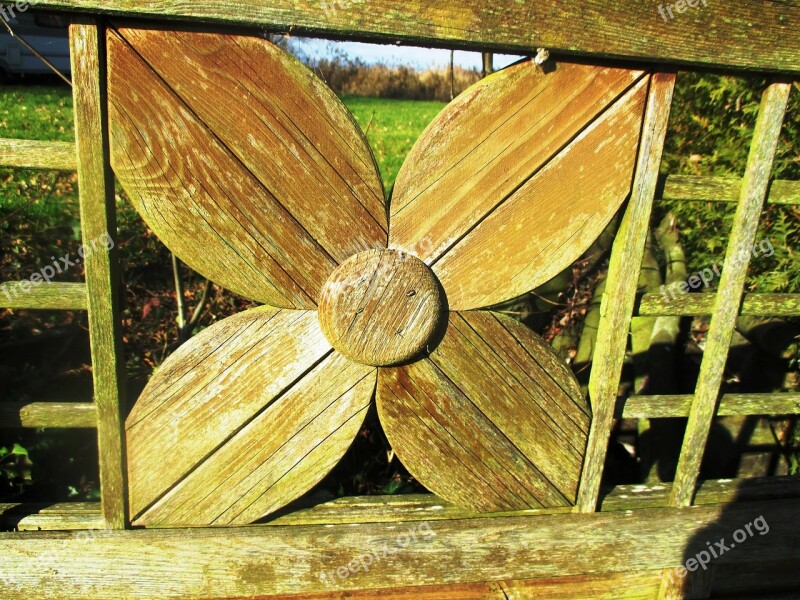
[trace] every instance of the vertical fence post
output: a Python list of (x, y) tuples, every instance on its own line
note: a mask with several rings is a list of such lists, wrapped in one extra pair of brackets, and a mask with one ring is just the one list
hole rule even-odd
[(774, 83), (765, 90), (762, 99), (741, 191), (707, 339), (697, 385), (690, 412), (671, 495), (671, 505), (678, 507), (688, 506), (692, 502), (703, 456), (713, 417), (716, 411), (718, 397), (731, 340), (742, 299), (744, 286), (760, 217), (768, 191), (770, 175), (786, 109), (791, 84)]
[(607, 449), (635, 300), (639, 272), (641, 268), (662, 155), (676, 77), (676, 73), (658, 72), (652, 75), (631, 198), (612, 251), (605, 292), (601, 305), (601, 315), (589, 386), (593, 416), (576, 509), (581, 512), (592, 512), (596, 510)]
[(95, 250), (85, 256), (85, 265), (95, 402), (97, 407), (97, 419), (100, 475), (103, 513), (107, 528), (122, 529), (126, 524), (126, 498), (123, 437), (121, 410), (124, 396), (124, 371), (115, 252), (102, 243), (105, 234), (116, 240), (115, 200), (113, 177), (109, 163), (105, 100), (105, 65), (102, 29), (97, 20), (89, 17), (76, 17), (70, 28), (70, 43), (82, 237), (84, 246)]

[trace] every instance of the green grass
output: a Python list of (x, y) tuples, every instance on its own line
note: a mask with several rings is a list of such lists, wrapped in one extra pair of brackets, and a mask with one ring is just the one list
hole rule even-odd
[(439, 102), (383, 99), (354, 96), (344, 96), (342, 100), (355, 117), (363, 131), (368, 127), (367, 136), (378, 164), (387, 193), (392, 187), (405, 158), (424, 129), (439, 113), (447, 104)]

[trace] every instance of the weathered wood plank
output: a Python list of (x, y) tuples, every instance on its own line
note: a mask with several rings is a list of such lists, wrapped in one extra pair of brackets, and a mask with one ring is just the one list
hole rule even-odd
[[(295, 526), (382, 523), (396, 523), (461, 519), (483, 519), (488, 515), (468, 511), (431, 494), (410, 494), (394, 496), (369, 496), (345, 497), (302, 508), (303, 500), (287, 508), (284, 514), (279, 514), (258, 526)], [(90, 529), (103, 520), (100, 503), (84, 502), (47, 505), (27, 504), (0, 504), (0, 523), (7, 527), (17, 527), (22, 530)], [(749, 479), (744, 485), (738, 480), (710, 480), (700, 482), (695, 502), (697, 506), (794, 498), (800, 497), (800, 478), (787, 476)], [(602, 491), (599, 511), (623, 511), (647, 508), (666, 508), (669, 503), (670, 483), (651, 485), (623, 485)], [(534, 509), (504, 513), (492, 513), (493, 516), (526, 516), (549, 514), (566, 514), (573, 511), (570, 507)]]
[(0, 307), (16, 309), (49, 310), (86, 310), (88, 306), (87, 293), (87, 286), (83, 283), (63, 283), (55, 282), (47, 283), (41, 280), (41, 274), (39, 274), (39, 280), (33, 284), (30, 280), (19, 282), (6, 282), (0, 284)]
[[(4, 598), (122, 597), (135, 598), (209, 598), (396, 588), (418, 585), (456, 585), (501, 580), (517, 580), (650, 571), (676, 567), (714, 541), (727, 536), (760, 516), (771, 526), (768, 536), (756, 533), (714, 562), (719, 565), (750, 565), (782, 560), (800, 560), (800, 523), (796, 518), (800, 499), (717, 506), (694, 507), (691, 511), (674, 509), (645, 509), (631, 513), (624, 512), (480, 518), (429, 523), (348, 525), (221, 529), (108, 531), (89, 541), (75, 533), (11, 533), (0, 535), (0, 550), (4, 558), (0, 594)], [(376, 559), (366, 568), (355, 570), (359, 559), (368, 555)], [(335, 575), (339, 565), (347, 569), (352, 562), (354, 570), (345, 577)]]
[(0, 165), (7, 167), (52, 170), (73, 171), (77, 168), (75, 143), (66, 142), (58, 142), (15, 139), (0, 139)]
[[(116, 249), (93, 252), (84, 259), (95, 400), (97, 408), (98, 441), (102, 498), (104, 514), (108, 527), (115, 529), (124, 528), (126, 521), (126, 497), (121, 408), (124, 404), (125, 386), (124, 358), (122, 348)], [(104, 236), (116, 237), (115, 192), (108, 157), (108, 138), (106, 126), (104, 47), (100, 27), (94, 19), (80, 17), (70, 26), (70, 49), (72, 69), (74, 115), (77, 150), (81, 229), (84, 242), (88, 243)]]
[[(783, 415), (800, 414), (800, 394), (783, 393), (773, 394), (727, 394), (722, 396), (715, 416), (762, 415)], [(628, 418), (633, 419), (687, 417), (695, 395), (654, 395), (652, 396), (634, 396), (618, 401), (615, 413), (615, 418)]]
[(0, 428), (93, 428), (97, 426), (97, 406), (93, 403), (61, 402), (0, 402)]
[(416, 143), (398, 175), (391, 204), (390, 246), (415, 254), (433, 268), (447, 293), (450, 309), (465, 310), (494, 305), (520, 295), (552, 278), (579, 257), (605, 228), (629, 192), (640, 131), (648, 78), (642, 71), (557, 62), (545, 73), (533, 61), (524, 62), (499, 72), (471, 87), (437, 117)]
[[(722, 177), (675, 175), (670, 175), (666, 177), (660, 196), (663, 200), (690, 201), (738, 202), (740, 195), (742, 179), (734, 177)], [(800, 205), (800, 181), (776, 180), (771, 183), (766, 203), (780, 205)]]
[(103, 517), (100, 502), (68, 502), (48, 505), (14, 504), (0, 504), (0, 526), (18, 531), (69, 531), (92, 530), (105, 530), (106, 526)]
[(593, 418), (578, 500), (579, 510), (586, 512), (595, 510), (597, 502), (627, 341), (630, 321), (634, 306), (638, 277), (630, 275), (639, 272), (642, 262), (667, 128), (676, 77), (674, 73), (656, 73), (652, 77), (632, 194), (612, 251), (605, 293), (602, 300), (600, 320), (589, 387)]
[[(673, 298), (662, 293), (643, 294), (640, 299), (637, 314), (641, 316), (688, 316), (711, 315), (718, 295), (714, 293), (698, 293), (678, 294)], [(739, 315), (746, 316), (759, 316), (788, 317), (800, 315), (800, 294), (757, 294), (744, 294)]]
[(770, 175), (792, 84), (774, 82), (764, 92), (755, 128), (748, 162), (741, 188), (740, 200), (735, 217), (705, 348), (697, 386), (690, 412), (672, 492), (673, 506), (687, 506), (691, 504), (708, 435), (717, 404), (719, 391), (743, 292), (744, 285), (761, 214), (768, 189)]
[(301, 3), (294, 0), (251, 0), (233, 5), (221, 1), (179, 0), (42, 0), (40, 7), (107, 13), (202, 20), (261, 26), (298, 35), (314, 33), (349, 38), (484, 50), (511, 51), (533, 54), (541, 46), (565, 53), (661, 61), (682, 64), (800, 73), (800, 6), (795, 2), (763, 2), (759, 0), (742, 0), (732, 12), (726, 4), (704, 3), (693, 9), (684, 5), (682, 13), (673, 8), (673, 20), (659, 1), (621, 0), (564, 0), (557, 4), (498, 0), (446, 0), (433, 7), (424, 0), (370, 0), (368, 4), (338, 0), (316, 3)]
[(584, 455), (590, 419), (588, 406), (573, 375), (546, 343), (522, 325), (508, 317), (482, 312), (451, 313), (446, 334), (428, 358), (402, 366), (379, 370), (377, 403), (383, 429), (401, 461), (421, 483), (441, 496), (478, 512), (543, 507), (570, 506), (574, 503)]

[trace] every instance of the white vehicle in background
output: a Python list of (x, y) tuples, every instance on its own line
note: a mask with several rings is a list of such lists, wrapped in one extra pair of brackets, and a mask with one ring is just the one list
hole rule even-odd
[[(17, 14), (6, 22), (15, 33), (26, 41), (64, 75), (70, 75), (68, 28), (68, 21), (64, 16), (29, 11)], [(52, 73), (51, 69), (39, 58), (17, 39), (0, 22), (0, 81), (28, 75), (43, 75)]]

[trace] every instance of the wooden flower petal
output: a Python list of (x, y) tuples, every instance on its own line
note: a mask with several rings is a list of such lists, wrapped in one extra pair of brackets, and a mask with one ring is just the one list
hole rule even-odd
[(264, 307), (230, 317), (208, 329), (174, 353), (157, 372), (134, 407), (126, 423), (131, 520), (135, 525), (164, 526), (249, 523), (286, 505), (318, 483), (344, 455), (363, 422), (374, 391), (376, 370), (351, 363), (333, 351), (320, 330), (316, 312), (281, 310)]
[(390, 443), (404, 465), (422, 484), (446, 500), (476, 511), (503, 511), (542, 507), (570, 506), (575, 503), (590, 425), (589, 408), (573, 375), (546, 343), (525, 326), (505, 316), (482, 312), (451, 313), (447, 332), (438, 348), (426, 359), (400, 367), (379, 370), (377, 401), (380, 419)]
[(390, 246), (411, 252), (430, 264), (444, 286), (451, 309), (463, 310), (493, 305), (526, 292), (551, 278), (579, 257), (605, 227), (630, 191), (649, 78), (641, 71), (558, 62), (552, 72), (545, 74), (529, 61), (512, 66), (476, 84), (439, 115), (417, 143), (399, 173), (391, 206)]
[(313, 308), (321, 287), (335, 266), (357, 252), (387, 246), (387, 223), (383, 189), (374, 159), (363, 135), (340, 100), (302, 64), (266, 40), (252, 37), (125, 27), (108, 31), (109, 109), (112, 166), (139, 213), (162, 241), (193, 269), (233, 291), (271, 305), (292, 308)]

